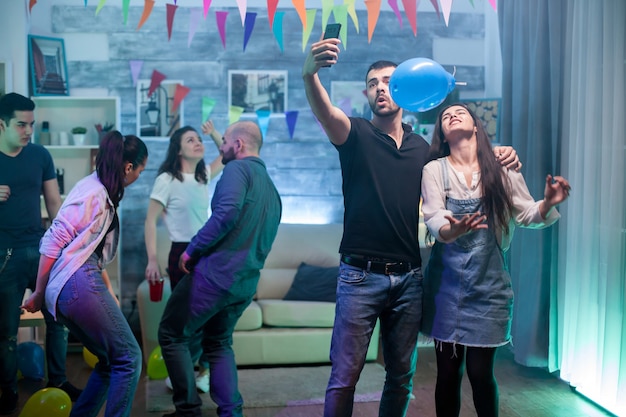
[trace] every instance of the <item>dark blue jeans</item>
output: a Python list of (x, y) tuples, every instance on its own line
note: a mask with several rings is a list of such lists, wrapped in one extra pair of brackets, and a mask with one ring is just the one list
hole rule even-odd
[(196, 389), (191, 346), (198, 332), (202, 332), (203, 355), (208, 359), (210, 374), (210, 396), (218, 406), (217, 411), (218, 416), (243, 416), (243, 400), (238, 389), (238, 379), (234, 353), (232, 349), (232, 333), (239, 318), (252, 299), (253, 294), (234, 294), (216, 287), (206, 280), (198, 276), (186, 275), (175, 288), (167, 303), (159, 328), (158, 336), (163, 356), (173, 388), (173, 400), (178, 416), (200, 417), (202, 402)]
[(140, 347), (128, 323), (116, 301), (107, 289), (102, 278), (102, 272), (96, 256), (92, 256), (67, 282), (61, 291), (57, 303), (57, 316), (83, 344), (91, 352), (98, 357), (98, 361), (82, 394), (72, 408), (70, 416), (79, 417), (96, 417), (106, 399), (105, 417), (125, 417), (130, 416), (133, 401), (142, 368), (142, 359)]
[[(13, 248), (11, 255), (7, 257), (7, 249), (0, 249), (0, 313), (0, 386), (3, 390), (10, 389), (16, 392), (17, 386), (17, 336), (21, 311), (20, 306), (22, 302), (26, 288), (34, 289), (36, 281), (40, 255), (37, 245), (23, 248)], [(65, 369), (67, 349), (68, 331), (63, 325), (55, 321), (45, 308), (41, 308), (46, 324), (46, 337), (45, 348), (49, 382), (57, 386), (66, 381)]]
[(381, 325), (382, 350), (385, 362), (386, 378), (379, 409), (379, 417), (405, 417), (412, 390), (412, 379), (414, 375), (417, 357), (417, 339), (421, 324), (423, 276), (419, 268), (402, 275), (387, 275), (367, 272), (362, 269), (341, 263), (337, 289), (336, 312), (332, 338), (330, 356), (332, 368), (325, 399), (324, 417), (348, 417), (352, 415), (355, 388), (364, 364), (372, 333), (378, 318)]

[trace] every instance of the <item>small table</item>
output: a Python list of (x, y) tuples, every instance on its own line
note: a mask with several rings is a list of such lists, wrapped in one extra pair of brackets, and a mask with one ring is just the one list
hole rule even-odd
[[(44, 353), (45, 353), (45, 320), (43, 314), (39, 311), (31, 313), (22, 309), (22, 315), (21, 313), (19, 327), (28, 327), (39, 328), (43, 338), (44, 339), (43, 344)], [(44, 378), (47, 379), (47, 375), (48, 375), (46, 359), (44, 354)]]

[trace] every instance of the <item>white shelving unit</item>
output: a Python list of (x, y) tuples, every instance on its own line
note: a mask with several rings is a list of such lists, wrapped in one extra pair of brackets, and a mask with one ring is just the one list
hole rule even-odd
[[(70, 140), (70, 145), (63, 146), (55, 145), (45, 145), (54, 159), (55, 168), (64, 170), (64, 194), (67, 194), (78, 181), (92, 172), (95, 157), (100, 139), (95, 124), (113, 124), (115, 129), (119, 129), (120, 119), (120, 102), (118, 97), (83, 97), (61, 96), (42, 96), (32, 98), (36, 105), (34, 113), (35, 120), (34, 143), (40, 143), (40, 135), (43, 120), (48, 122), (52, 143), (55, 143), (61, 132), (66, 132)], [(118, 251), (115, 260), (107, 268), (115, 293), (120, 297), (121, 281), (120, 265), (119, 258), (122, 254)], [(71, 129), (77, 126), (87, 127), (86, 144), (78, 146), (71, 144)], [(47, 218), (47, 214), (42, 198), (42, 215)]]

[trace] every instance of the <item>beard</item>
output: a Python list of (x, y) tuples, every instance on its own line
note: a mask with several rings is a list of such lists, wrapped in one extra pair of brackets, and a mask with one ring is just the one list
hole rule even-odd
[(375, 106), (370, 105), (373, 114), (381, 118), (389, 117), (393, 117), (401, 111), (401, 108), (396, 106), (395, 108), (388, 108), (380, 109)]

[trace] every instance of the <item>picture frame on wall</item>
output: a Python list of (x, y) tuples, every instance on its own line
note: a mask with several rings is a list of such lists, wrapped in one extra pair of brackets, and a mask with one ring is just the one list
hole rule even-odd
[(500, 127), (499, 112), (501, 103), (501, 99), (497, 98), (487, 98), (485, 99), (466, 99), (462, 100), (477, 116), (482, 122), (486, 132), (492, 144), (500, 144), (499, 133)]
[[(331, 81), (331, 102), (336, 106), (340, 107), (348, 116), (357, 117), (362, 117), (369, 120), (373, 116), (369, 105), (366, 93), (365, 84), (363, 81)], [(352, 113), (348, 114), (348, 109)]]
[(136, 130), (137, 136), (142, 137), (169, 138), (175, 131), (184, 125), (184, 100), (179, 103), (177, 108), (173, 108), (175, 93), (178, 85), (184, 85), (184, 80), (165, 80), (150, 93), (151, 79), (141, 79), (137, 81), (136, 92), (137, 123)]
[(12, 66), (10, 61), (4, 61), (0, 60), (0, 97), (12, 91), (13, 90), (12, 83)]
[(258, 110), (269, 110), (271, 116), (283, 115), (287, 109), (288, 72), (283, 70), (228, 70), (228, 88), (229, 106), (235, 106), (243, 108), (242, 116), (248, 116), (255, 115)]
[(67, 66), (63, 39), (32, 35), (28, 35), (28, 43), (29, 63), (31, 92), (33, 96), (65, 96), (69, 95), (69, 87), (67, 71)]

